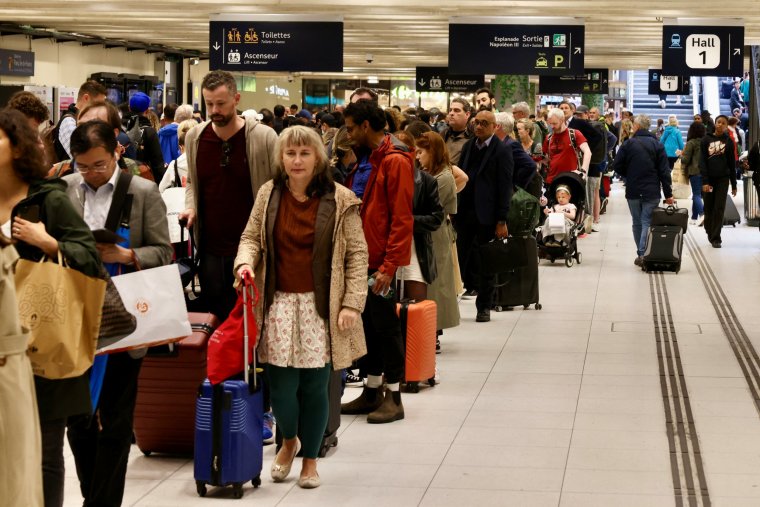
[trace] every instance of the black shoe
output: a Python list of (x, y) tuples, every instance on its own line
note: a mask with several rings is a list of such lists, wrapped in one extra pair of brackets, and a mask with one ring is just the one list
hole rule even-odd
[(487, 310), (481, 310), (477, 312), (476, 321), (477, 322), (489, 322), (490, 320), (490, 310), (486, 309)]
[(478, 293), (477, 290), (473, 289), (469, 289), (464, 292), (463, 297), (477, 297)]
[(362, 377), (356, 375), (349, 371), (346, 376), (346, 385), (352, 387), (362, 387), (363, 380)]
[(436, 354), (440, 354), (441, 352), (441, 345), (440, 340), (437, 336), (436, 339)]
[(600, 214), (604, 214), (606, 213), (606, 209), (608, 202), (608, 198), (605, 197), (602, 201), (600, 209)]
[(721, 248), (722, 246), (721, 242), (712, 242), (711, 245), (714, 248)]

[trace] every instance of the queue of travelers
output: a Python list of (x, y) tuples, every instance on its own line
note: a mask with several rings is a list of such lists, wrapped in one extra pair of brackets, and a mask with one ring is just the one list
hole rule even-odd
[[(510, 236), (509, 212), (513, 193), (522, 188), (545, 204), (544, 188), (564, 172), (583, 174), (586, 185), (587, 234), (600, 231), (600, 217), (606, 210), (611, 172), (623, 176), (637, 254), (635, 264), (640, 265), (652, 211), (662, 200), (672, 204), (671, 171), (679, 158), (693, 190), (692, 221), (702, 220), (712, 247), (720, 248), (723, 211), (729, 189), (736, 195), (737, 144), (742, 142), (738, 116), (710, 118), (705, 110), (691, 126), (685, 144), (673, 115), (657, 138), (646, 115), (601, 115), (599, 108), (565, 102), (536, 116), (526, 103), (513, 104), (511, 112), (500, 111), (490, 89), (477, 90), (474, 104), (463, 98), (453, 98), (447, 112), (380, 107), (374, 89), (357, 88), (346, 105), (314, 114), (295, 105), (239, 114), (240, 95), (232, 74), (212, 70), (200, 85), (209, 120), (200, 122), (190, 105), (165, 106), (163, 126), (150, 124), (150, 97), (137, 92), (121, 110), (106, 100), (103, 86), (88, 80), (55, 128), (40, 135), (38, 127), (48, 121), (47, 108), (29, 92), (19, 92), (0, 113), (0, 277), (12, 277), (15, 257), (34, 261), (61, 256), (68, 266), (93, 279), (171, 263), (173, 251), (162, 192), (173, 187), (185, 188), (185, 205), (178, 217), (191, 232), (200, 261), (198, 277), (209, 311), (224, 320), (234, 306), (242, 279), (254, 280), (262, 296), (255, 313), (264, 328), (257, 354), (264, 367), (272, 412), (284, 439), (270, 472), (275, 483), (287, 479), (299, 449), (303, 457), (298, 484), (307, 490), (321, 485), (316, 461), (328, 414), (328, 380), (332, 371), (358, 367), (364, 378), (359, 396), (341, 406), (342, 414), (364, 414), (369, 424), (393, 423), (406, 417), (400, 389), (404, 379), (405, 346), (395, 304), (402, 279), (407, 297), (433, 300), (437, 306), (437, 351), (445, 330), (460, 325), (459, 297), (476, 297), (476, 323), (489, 322), (496, 280), (481, 270), (480, 246)], [(97, 403), (91, 398), (89, 373), (55, 381), (33, 374), (23, 355), (27, 338), (15, 319), (3, 319), (3, 353), (13, 358), (0, 372), (16, 371), (18, 402), (11, 424), (17, 459), (14, 466), (27, 478), (11, 485), (11, 505), (62, 507), (64, 476), (63, 445), (67, 433), (85, 506), (116, 506), (122, 503), (143, 349), (109, 355)], [(118, 193), (132, 195), (124, 220), (127, 233), (119, 243), (98, 243), (92, 233), (103, 228)], [(559, 185), (553, 210), (572, 222), (577, 213), (567, 186)], [(15, 293), (0, 285), (3, 315), (16, 315)], [(760, 166), (760, 148), (750, 150), (750, 166)], [(273, 436), (265, 425), (263, 439)]]

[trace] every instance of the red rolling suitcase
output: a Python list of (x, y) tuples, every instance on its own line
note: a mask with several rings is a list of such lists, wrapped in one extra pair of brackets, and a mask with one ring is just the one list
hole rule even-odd
[(437, 304), (431, 300), (416, 301), (403, 298), (403, 272), (402, 270), (400, 300), (397, 306), (397, 312), (405, 345), (405, 380), (407, 392), (419, 392), (419, 382), (427, 381), (430, 386), (435, 386), (435, 375), (436, 361), (435, 346), (437, 334)]
[(189, 313), (189, 319), (194, 333), (176, 344), (152, 349), (143, 361), (138, 383), (138, 391), (134, 419), (134, 431), (138, 447), (146, 455), (157, 452), (188, 455), (193, 455), (194, 439), (195, 409), (198, 387), (206, 377), (207, 342), (210, 336), (218, 325), (218, 319), (211, 313)]

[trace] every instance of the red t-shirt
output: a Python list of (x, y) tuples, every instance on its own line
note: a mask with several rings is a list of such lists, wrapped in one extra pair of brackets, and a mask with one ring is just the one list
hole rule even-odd
[(237, 253), (240, 238), (249, 218), (254, 201), (246, 150), (245, 126), (224, 143), (215, 133), (210, 123), (200, 136), (197, 157), (197, 180), (194, 185), (199, 195), (199, 208), (200, 218), (203, 224), (202, 248), (205, 253), (225, 257), (234, 257)]
[[(547, 184), (551, 183), (555, 176), (563, 172), (575, 171), (578, 167), (578, 159), (570, 140), (569, 129), (566, 129), (559, 134), (553, 133), (544, 140), (543, 147), (543, 152), (549, 155), (550, 159), (550, 163), (546, 181)], [(576, 147), (579, 149), (582, 144), (588, 142), (580, 131), (575, 130)]]

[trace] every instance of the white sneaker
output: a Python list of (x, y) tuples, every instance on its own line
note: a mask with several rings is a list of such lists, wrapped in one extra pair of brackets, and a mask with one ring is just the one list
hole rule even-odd
[(600, 225), (598, 222), (592, 224), (592, 232), (600, 232)]
[(697, 222), (699, 222), (695, 219), (690, 219), (689, 222), (690, 225), (697, 225)]

